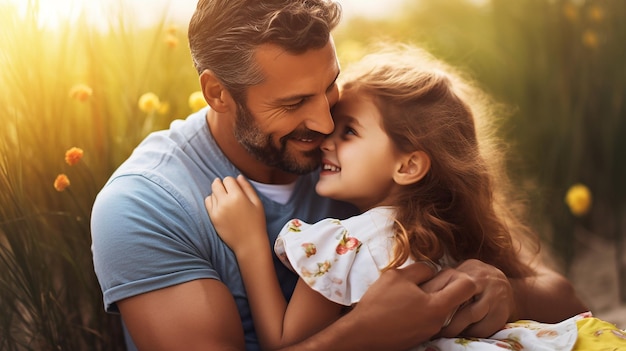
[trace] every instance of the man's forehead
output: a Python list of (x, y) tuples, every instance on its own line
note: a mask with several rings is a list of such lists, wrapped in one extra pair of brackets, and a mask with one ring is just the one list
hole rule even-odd
[(271, 87), (275, 93), (276, 98), (282, 100), (290, 100), (302, 96), (311, 95), (327, 89), (334, 84), (339, 74), (339, 66), (335, 53), (334, 45), (330, 42), (325, 47), (317, 49), (312, 49), (300, 54), (294, 54), (275, 44), (261, 44), (255, 52), (255, 59), (264, 78), (260, 86)]

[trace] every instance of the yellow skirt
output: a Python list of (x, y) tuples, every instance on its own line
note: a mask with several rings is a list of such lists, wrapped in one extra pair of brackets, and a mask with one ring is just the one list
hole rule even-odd
[(575, 344), (573, 350), (580, 351), (607, 351), (626, 350), (626, 331), (621, 330), (614, 325), (608, 322), (592, 317), (590, 318), (584, 318), (577, 321), (578, 336)]

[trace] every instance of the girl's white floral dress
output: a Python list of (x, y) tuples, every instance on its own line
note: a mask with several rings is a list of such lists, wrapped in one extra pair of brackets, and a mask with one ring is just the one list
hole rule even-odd
[[(325, 219), (313, 224), (309, 224), (296, 219), (289, 221), (280, 232), (274, 246), (275, 253), (285, 265), (294, 271), (312, 288), (333, 302), (347, 306), (357, 303), (370, 285), (379, 278), (381, 271), (390, 261), (393, 250), (393, 237), (394, 209), (390, 207), (377, 207), (345, 220)], [(507, 324), (502, 330), (488, 338), (439, 338), (420, 345), (412, 349), (421, 351), (460, 350), (626, 350), (626, 333), (613, 325), (592, 317), (590, 313), (584, 313), (556, 324), (545, 324), (532, 321), (520, 321)], [(451, 260), (446, 258), (441, 265), (449, 265)], [(416, 262), (410, 258), (404, 265)]]

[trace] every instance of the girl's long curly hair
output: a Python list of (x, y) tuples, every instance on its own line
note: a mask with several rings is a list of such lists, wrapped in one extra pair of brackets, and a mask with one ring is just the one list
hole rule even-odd
[(539, 252), (539, 239), (521, 220), (521, 202), (514, 199), (503, 161), (505, 146), (494, 134), (494, 103), (458, 71), (433, 57), (424, 50), (406, 45), (390, 45), (350, 66), (344, 77), (343, 91), (351, 90), (370, 97), (381, 113), (383, 127), (401, 152), (424, 151), (431, 159), (431, 168), (420, 181), (405, 187), (394, 200), (393, 205), (397, 208), (395, 231), (396, 245), (393, 259), (388, 268), (400, 266), (409, 256), (419, 260), (439, 261), (445, 254), (457, 261), (474, 258), (496, 266), (509, 277), (521, 277), (529, 275), (532, 269), (519, 259), (522, 244)]

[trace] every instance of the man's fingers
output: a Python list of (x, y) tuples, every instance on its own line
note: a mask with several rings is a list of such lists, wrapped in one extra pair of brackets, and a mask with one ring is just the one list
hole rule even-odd
[(461, 335), (464, 330), (472, 323), (476, 321), (468, 311), (471, 307), (470, 304), (463, 304), (457, 309), (448, 324), (443, 326), (439, 336), (448, 337), (453, 337)]
[(424, 262), (416, 262), (398, 270), (401, 274), (405, 276), (408, 280), (413, 282), (418, 285), (432, 278), (438, 272), (433, 267), (433, 266)]
[(484, 318), (491, 313), (490, 304), (479, 300), (470, 304), (459, 310), (453, 321), (448, 328), (446, 328), (445, 333), (451, 335), (459, 335), (457, 334), (470, 335), (476, 337), (487, 337), (493, 334), (493, 331), (498, 329), (504, 324), (498, 319), (491, 318), (491, 319)]

